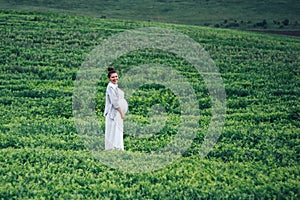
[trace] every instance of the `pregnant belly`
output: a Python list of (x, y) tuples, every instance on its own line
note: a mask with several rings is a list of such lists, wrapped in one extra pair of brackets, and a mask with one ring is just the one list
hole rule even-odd
[(128, 111), (128, 104), (126, 100), (124, 99), (120, 99), (119, 101), (119, 105), (121, 109), (124, 114)]

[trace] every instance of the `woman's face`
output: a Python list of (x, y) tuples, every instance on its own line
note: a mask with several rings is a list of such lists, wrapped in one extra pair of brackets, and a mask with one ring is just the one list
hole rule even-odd
[(116, 73), (112, 73), (110, 76), (109, 80), (114, 84), (117, 84), (118, 80), (118, 74)]

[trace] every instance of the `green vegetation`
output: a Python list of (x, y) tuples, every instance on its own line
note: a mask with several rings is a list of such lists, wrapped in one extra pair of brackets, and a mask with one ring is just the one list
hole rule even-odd
[[(107, 199), (299, 199), (299, 159), (300, 151), (299, 128), (300, 122), (299, 107), (300, 39), (292, 37), (262, 34), (215, 28), (103, 19), (87, 17), (29, 12), (0, 11), (0, 148), (0, 199), (88, 199), (92, 198)], [(189, 36), (201, 44), (214, 60), (221, 73), (225, 86), (227, 98), (227, 112), (224, 130), (214, 149), (203, 159), (199, 159), (199, 152), (210, 116), (210, 99), (204, 83), (198, 75), (182, 60), (166, 53), (153, 50), (141, 50), (117, 59), (114, 64), (120, 72), (120, 84), (124, 73), (133, 66), (151, 62), (164, 63), (178, 70), (190, 80), (196, 92), (201, 112), (198, 134), (191, 146), (180, 159), (165, 168), (152, 172), (140, 174), (132, 174), (112, 169), (96, 160), (85, 147), (76, 130), (72, 110), (72, 94), (77, 71), (91, 50), (104, 39), (118, 32), (145, 26), (157, 26), (176, 30)], [(175, 131), (179, 106), (173, 94), (164, 88), (154, 85), (142, 87), (133, 95), (129, 107), (139, 123), (148, 123), (146, 110), (153, 104), (163, 101), (166, 111), (170, 112), (169, 120), (162, 132), (151, 138), (136, 138), (125, 132), (125, 151), (136, 151), (149, 152), (166, 142)], [(96, 110), (100, 122), (104, 123), (102, 115), (106, 77), (99, 79), (99, 90), (96, 102)], [(144, 105), (135, 109), (134, 104)]]
[(298, 0), (254, 0), (250, 1), (246, 0), (235, 0), (231, 1), (217, 0), (204, 0), (200, 1), (192, 0), (178, 0), (174, 1), (168, 0), (157, 0), (153, 1), (145, 0), (135, 0), (137, 1), (127, 0), (118, 1), (112, 0), (67, 0), (53, 1), (45, 0), (21, 0), (0, 0), (0, 8), (5, 9), (10, 9), (49, 12), (67, 13), (71, 14), (89, 16), (111, 19), (136, 20), (146, 21), (163, 22), (182, 24), (229, 28), (253, 30), (253, 29), (274, 30), (300, 30), (300, 18), (299, 16), (300, 4)]

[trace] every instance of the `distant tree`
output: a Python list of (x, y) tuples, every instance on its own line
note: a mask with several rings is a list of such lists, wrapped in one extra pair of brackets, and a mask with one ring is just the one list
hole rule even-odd
[(256, 23), (252, 26), (257, 27), (261, 27), (266, 28), (267, 26), (267, 21), (265, 19), (261, 22)]
[(230, 23), (225, 26), (226, 28), (233, 27), (239, 27), (239, 24), (234, 22)]
[(286, 19), (282, 21), (282, 24), (286, 26), (289, 24), (289, 20), (287, 19)]
[(264, 19), (262, 23), (264, 27), (266, 24), (267, 26), (267, 21)]

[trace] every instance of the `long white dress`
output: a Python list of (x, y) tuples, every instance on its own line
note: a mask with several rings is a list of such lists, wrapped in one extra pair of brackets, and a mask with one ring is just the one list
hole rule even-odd
[[(105, 127), (105, 150), (111, 150), (115, 149), (120, 150), (124, 150), (123, 133), (123, 120), (121, 117), (120, 113), (118, 111), (115, 113), (113, 119), (109, 114), (104, 118), (106, 118)], [(124, 114), (127, 112), (128, 106), (128, 105), (124, 97), (124, 92), (120, 89), (116, 87), (117, 88), (113, 88), (116, 90), (116, 94), (118, 98), (118, 107), (119, 105)]]

